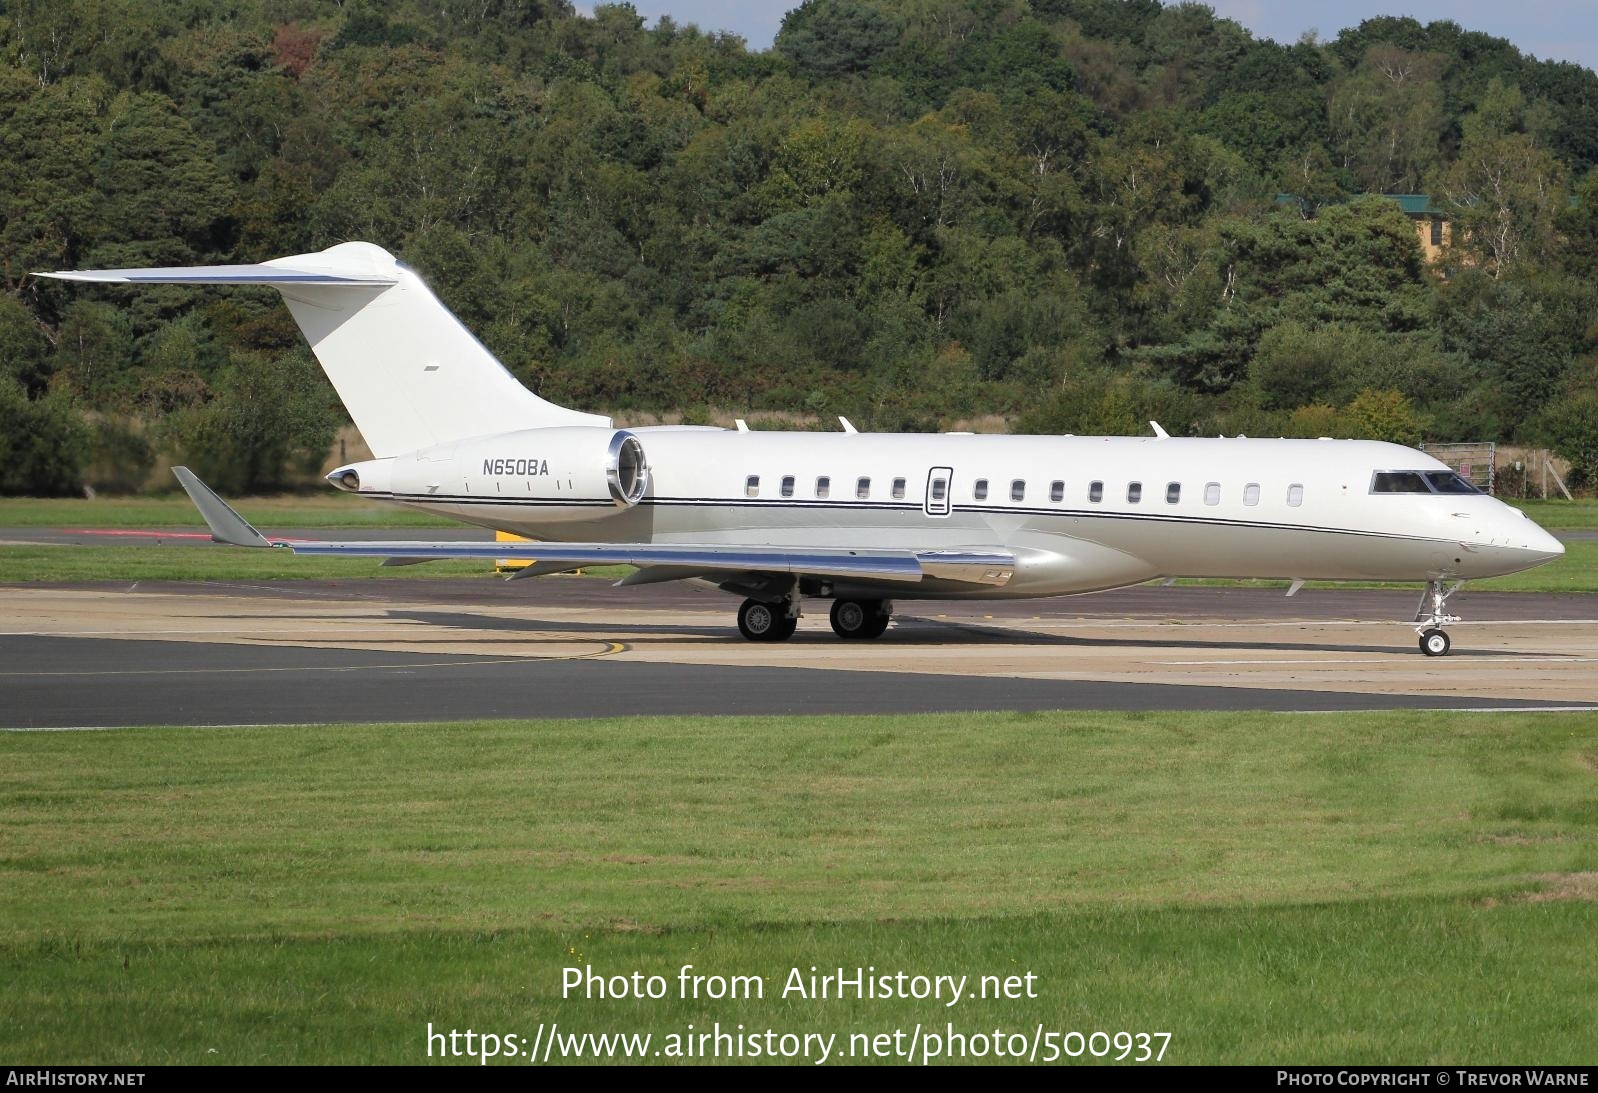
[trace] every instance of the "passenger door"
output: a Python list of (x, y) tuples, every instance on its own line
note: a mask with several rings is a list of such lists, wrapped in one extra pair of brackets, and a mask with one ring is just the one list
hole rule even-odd
[(929, 472), (924, 500), (924, 511), (930, 517), (947, 517), (950, 513), (950, 496), (952, 489), (952, 467), (933, 467)]

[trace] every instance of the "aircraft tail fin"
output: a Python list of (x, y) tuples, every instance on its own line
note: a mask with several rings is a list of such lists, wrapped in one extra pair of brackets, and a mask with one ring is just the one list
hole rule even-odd
[(43, 276), (94, 283), (222, 285), (264, 285), (278, 289), (373, 454), (380, 458), (465, 438), (529, 428), (582, 425), (609, 427), (610, 419), (556, 406), (529, 392), (438, 300), (417, 274), (378, 245), (351, 241), (317, 253), (276, 259), (262, 264), (57, 272)]

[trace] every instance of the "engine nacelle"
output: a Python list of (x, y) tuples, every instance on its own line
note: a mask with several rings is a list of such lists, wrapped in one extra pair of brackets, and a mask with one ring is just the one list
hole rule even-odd
[(538, 520), (594, 519), (609, 510), (631, 508), (643, 498), (649, 485), (649, 471), (641, 441), (627, 430), (578, 426), (524, 430), (451, 442), (386, 459), (369, 461), (338, 468), (326, 477), (331, 484), (349, 492), (391, 494), (396, 500), (441, 507), (475, 508), (496, 501), (529, 504), (529, 515)]

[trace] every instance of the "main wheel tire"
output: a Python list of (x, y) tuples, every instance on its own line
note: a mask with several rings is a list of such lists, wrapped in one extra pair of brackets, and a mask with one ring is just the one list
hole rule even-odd
[(793, 636), (797, 626), (797, 619), (789, 616), (787, 603), (770, 604), (749, 598), (740, 607), (737, 618), (740, 632), (749, 641), (783, 641)]
[(1445, 631), (1437, 628), (1427, 629), (1420, 637), (1419, 645), (1422, 652), (1427, 656), (1436, 657), (1447, 655), (1451, 647), (1451, 642)]
[(864, 640), (880, 636), (887, 629), (888, 615), (882, 612), (882, 601), (868, 600), (837, 599), (833, 603), (830, 613), (830, 621), (835, 634), (845, 640)]

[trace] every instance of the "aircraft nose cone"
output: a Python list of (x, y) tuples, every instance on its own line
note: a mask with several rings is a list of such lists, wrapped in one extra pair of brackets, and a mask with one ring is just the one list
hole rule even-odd
[(1566, 549), (1564, 543), (1542, 528), (1533, 524), (1525, 532), (1523, 549), (1534, 556), (1540, 562), (1549, 561), (1564, 555)]
[(1541, 536), (1543, 541), (1542, 545), (1533, 544), (1533, 548), (1546, 553), (1549, 559), (1565, 555), (1566, 550), (1565, 543), (1543, 530)]

